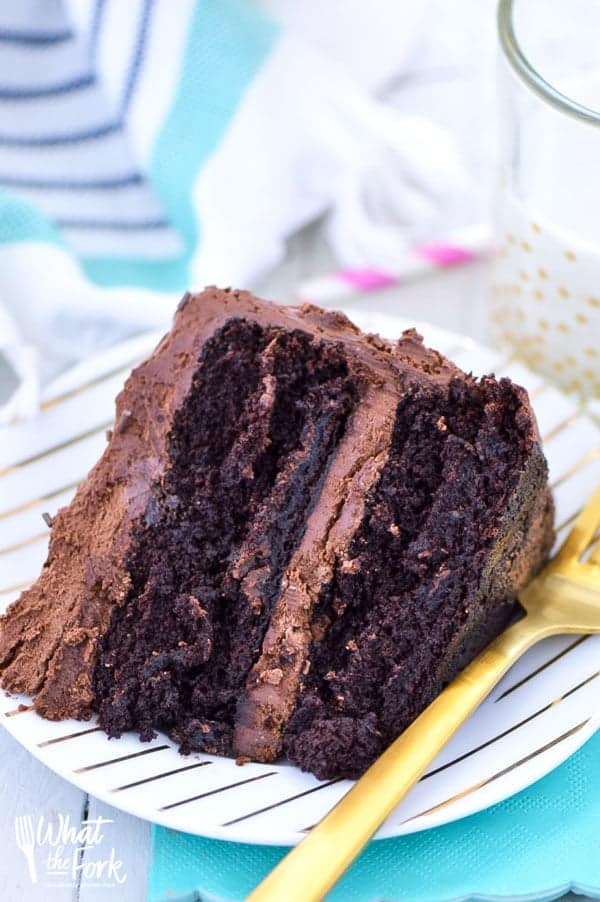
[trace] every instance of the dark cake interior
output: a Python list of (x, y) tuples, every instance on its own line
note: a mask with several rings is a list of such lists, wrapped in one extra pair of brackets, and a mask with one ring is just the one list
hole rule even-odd
[(177, 740), (182, 749), (272, 761), (282, 756), (322, 778), (357, 777), (518, 610), (514, 596), (542, 564), (552, 543), (552, 503), (536, 423), (525, 392), (507, 380), (472, 379), (408, 331), (395, 344), (361, 333), (345, 316), (313, 307), (281, 308), (242, 292), (210, 290), (183, 298), (172, 329), (148, 360), (134, 371), (117, 400), (116, 424), (104, 453), (69, 505), (53, 519), (49, 556), (39, 578), (0, 619), (0, 674), (4, 688), (34, 696), (35, 709), (51, 719), (97, 715), (111, 737), (132, 729), (148, 740), (160, 728)]
[[(314, 616), (324, 637), (314, 640), (310, 655), (311, 665), (284, 743), (289, 758), (326, 778), (340, 771), (356, 777), (420, 712), (462, 664), (488, 643), (515, 612), (514, 601), (491, 608), (481, 585), (482, 563), (498, 532), (497, 526), (514, 485), (514, 473), (521, 471), (527, 452), (526, 436), (519, 427), (519, 402), (508, 382), (497, 383), (490, 379), (478, 383), (455, 380), (445, 389), (416, 387), (399, 402), (388, 462), (377, 485), (368, 493), (364, 517), (350, 545), (347, 559), (337, 564), (333, 580), (323, 589)], [(479, 622), (477, 632), (460, 635), (468, 620)]]
[[(306, 333), (263, 328), (240, 320), (229, 323), (205, 345), (201, 364), (186, 402), (176, 415), (170, 435), (171, 466), (135, 534), (129, 564), (134, 584), (124, 605), (116, 610), (102, 645), (94, 678), (101, 724), (113, 736), (133, 727), (151, 739), (157, 726), (169, 730), (185, 751), (203, 749), (230, 754), (236, 704), (251, 666), (257, 658), (285, 566), (304, 526), (305, 518), (356, 398), (342, 351), (313, 341)], [(247, 584), (245, 573), (260, 573)]]

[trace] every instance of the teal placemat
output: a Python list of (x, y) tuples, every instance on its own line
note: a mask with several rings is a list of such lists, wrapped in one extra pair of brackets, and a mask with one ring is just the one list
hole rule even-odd
[[(600, 733), (596, 734), (588, 743), (561, 766), (528, 789), (483, 812), (439, 828), (404, 837), (372, 842), (328, 897), (328, 902), (447, 902), (466, 899), (515, 900), (543, 900), (556, 898), (570, 890), (600, 898)], [(149, 902), (198, 899), (242, 900), (287, 851), (284, 847), (268, 847), (209, 840), (155, 826), (149, 880)]]

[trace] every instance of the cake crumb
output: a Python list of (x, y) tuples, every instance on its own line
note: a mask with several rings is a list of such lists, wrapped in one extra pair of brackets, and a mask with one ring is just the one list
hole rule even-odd
[(124, 409), (118, 421), (115, 426), (115, 432), (119, 434), (123, 433), (127, 428), (133, 418), (133, 415), (131, 411), (127, 409)]
[(263, 608), (263, 604), (262, 599), (255, 595), (250, 595), (249, 600), (249, 604), (251, 608), (253, 613), (258, 616), (262, 613)]
[(351, 639), (346, 643), (345, 648), (348, 650), (353, 652), (357, 652), (358, 651), (358, 647), (356, 641), (353, 639)]
[(436, 423), (436, 425), (439, 431), (444, 432), (448, 430), (448, 427), (444, 416), (440, 416)]
[(235, 761), (236, 765), (241, 767), (245, 765), (246, 764), (251, 763), (252, 759), (249, 756), (243, 755), (239, 756), (235, 759)]
[(360, 568), (360, 560), (358, 557), (351, 559), (346, 558), (342, 561), (340, 569), (342, 573), (346, 574), (350, 573), (355, 573), (359, 572)]
[(388, 531), (393, 535), (397, 537), (398, 536), (400, 535), (400, 529), (398, 525), (394, 523), (392, 523), (389, 527)]
[(324, 618), (319, 621), (317, 619), (311, 626), (311, 632), (313, 640), (319, 642), (323, 640), (326, 634), (327, 629), (329, 625), (329, 618)]
[(271, 685), (279, 685), (283, 678), (283, 671), (279, 668), (274, 668), (264, 672), (262, 676), (262, 681)]

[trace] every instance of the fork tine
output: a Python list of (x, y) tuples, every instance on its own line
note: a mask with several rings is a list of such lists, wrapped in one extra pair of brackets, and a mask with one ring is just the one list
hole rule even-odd
[(596, 541), (594, 546), (588, 559), (588, 563), (592, 563), (600, 567), (600, 535), (596, 537)]
[(25, 826), (25, 833), (26, 841), (28, 846), (33, 846), (33, 827), (31, 815), (24, 818)]
[(572, 529), (559, 550), (554, 560), (558, 564), (562, 564), (579, 559), (586, 550), (594, 536), (600, 522), (600, 486), (598, 486), (588, 502), (582, 510), (575, 522)]
[(19, 816), (16, 822), (17, 842), (20, 849), (23, 850), (24, 846), (26, 845), (25, 841), (23, 825), (23, 817)]

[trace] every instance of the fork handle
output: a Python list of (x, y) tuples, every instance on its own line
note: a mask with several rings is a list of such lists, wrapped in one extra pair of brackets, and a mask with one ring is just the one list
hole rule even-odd
[(34, 855), (33, 849), (27, 849), (26, 856), (31, 882), (36, 885), (38, 881), (37, 872)]
[(319, 902), (335, 884), (383, 822), (423, 774), (425, 770), (462, 724), (488, 694), (512, 664), (534, 643), (555, 631), (546, 623), (529, 615), (510, 626), (451, 683), (394, 742), (366, 772), (363, 776), (297, 847), (291, 851), (247, 898), (247, 902)]

